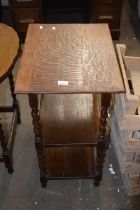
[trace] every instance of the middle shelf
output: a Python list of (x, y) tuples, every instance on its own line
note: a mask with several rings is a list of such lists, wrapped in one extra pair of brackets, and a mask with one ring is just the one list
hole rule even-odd
[(96, 139), (98, 130), (99, 122), (99, 110), (97, 96), (90, 94), (49, 94), (47, 95), (43, 95), (41, 99), (41, 105), (40, 114), (44, 144), (59, 144), (66, 144), (64, 145), (75, 144), (96, 144)]

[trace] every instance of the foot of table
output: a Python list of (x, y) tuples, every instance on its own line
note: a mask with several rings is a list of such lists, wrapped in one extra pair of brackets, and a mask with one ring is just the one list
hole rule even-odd
[(40, 180), (42, 188), (46, 188), (48, 180), (47, 177), (47, 173), (44, 168), (44, 171), (40, 171)]
[(5, 154), (5, 157), (4, 157), (6, 161), (6, 166), (8, 170), (8, 173), (11, 174), (14, 172), (13, 167), (13, 160), (9, 153)]
[(7, 147), (6, 140), (4, 134), (3, 127), (2, 129), (2, 124), (0, 121), (0, 143), (2, 148), (2, 152), (3, 160), (5, 164), (5, 166), (8, 170), (9, 173), (13, 173), (13, 162)]

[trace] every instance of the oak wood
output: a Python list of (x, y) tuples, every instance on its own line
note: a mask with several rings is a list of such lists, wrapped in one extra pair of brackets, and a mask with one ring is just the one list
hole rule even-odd
[(47, 166), (48, 176), (51, 177), (79, 177), (92, 176), (95, 174), (93, 173), (95, 164), (94, 163), (94, 157), (95, 153), (94, 148), (84, 147), (71, 147), (73, 148), (67, 147), (62, 147), (56, 148), (49, 148), (44, 150), (45, 158), (45, 162)]
[(96, 143), (96, 139), (98, 130), (99, 122), (99, 115), (97, 97), (95, 94), (94, 97), (90, 94), (51, 94), (47, 95), (44, 95), (42, 98), (40, 114), (42, 129), (42, 135), (45, 136), (44, 143), (51, 144), (57, 144), (78, 143)]
[(19, 39), (17, 33), (10, 27), (4, 24), (0, 23), (0, 78), (2, 77), (6, 74), (13, 62), (18, 53), (19, 45)]
[[(37, 151), (41, 154), (39, 158), (39, 162), (42, 166), (40, 169), (43, 186), (45, 186), (48, 177), (54, 177), (87, 176), (94, 177), (97, 186), (102, 178), (102, 172), (105, 153), (105, 130), (107, 114), (107, 109), (109, 105), (110, 92), (125, 92), (124, 87), (112, 42), (110, 35), (109, 29), (107, 24), (58, 24), (54, 25), (38, 24), (31, 24), (29, 27), (19, 73), (16, 85), (16, 93), (29, 93), (30, 105), (32, 109), (33, 122), (35, 131), (35, 136), (40, 135), (37, 139), (35, 138), (41, 147), (36, 147)], [(83, 143), (96, 143), (99, 120), (98, 119), (97, 98), (87, 93), (100, 93), (105, 94), (102, 98), (102, 109), (100, 123), (100, 131), (98, 141), (96, 145), (96, 153), (90, 146), (80, 147), (76, 146), (71, 148), (66, 144)], [(42, 97), (40, 108), (40, 115), (38, 115), (39, 109), (38, 110), (37, 100), (33, 100), (32, 96), (36, 97), (39, 93), (48, 95)], [(46, 144), (63, 144), (63, 147), (45, 148)], [(96, 168), (94, 163), (97, 161)]]
[[(105, 92), (125, 92), (124, 87), (116, 57), (110, 34), (109, 29), (107, 24), (42, 24), (40, 29), (40, 24), (30, 24), (28, 31), (21, 63), (16, 85), (16, 93), (82, 93)], [(68, 85), (58, 85), (58, 81), (67, 81)]]
[(93, 176), (94, 158), (95, 153), (93, 147), (89, 147), (85, 146), (84, 147), (76, 146), (77, 147), (70, 146), (71, 143), (96, 143), (97, 136), (99, 124), (99, 114), (97, 100), (97, 95), (92, 96), (91, 94), (67, 94), (50, 94), (48, 95), (44, 95), (42, 98), (40, 114), (41, 123), (43, 140), (45, 145), (55, 144), (54, 145), (62, 143), (66, 145), (69, 143), (69, 147), (65, 146), (59, 147), (55, 147), (44, 149), (45, 158), (45, 162), (47, 166), (48, 176), (58, 177), (62, 177)]

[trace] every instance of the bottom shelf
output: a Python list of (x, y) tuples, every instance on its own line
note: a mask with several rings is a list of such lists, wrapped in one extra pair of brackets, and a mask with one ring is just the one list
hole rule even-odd
[[(42, 95), (40, 113), (42, 130), (44, 145), (54, 145), (54, 147), (44, 148), (45, 156), (45, 160), (47, 167), (49, 177), (74, 177), (93, 176), (94, 161), (96, 154), (96, 148), (94, 148), (96, 141), (98, 131), (99, 123), (99, 113), (97, 100), (97, 96), (89, 94), (62, 94), (60, 95), (56, 94)], [(92, 143), (94, 147), (88, 146), (70, 146), (71, 142), (72, 144), (77, 143)], [(61, 146), (57, 147), (58, 144), (63, 144), (62, 148)], [(69, 144), (69, 147), (66, 145)]]
[(95, 148), (84, 147), (73, 147), (65, 148), (67, 147), (63, 147), (61, 148), (51, 148), (45, 149), (45, 159), (48, 171), (48, 175), (54, 177), (74, 177), (91, 176), (93, 175), (94, 159), (95, 152)]

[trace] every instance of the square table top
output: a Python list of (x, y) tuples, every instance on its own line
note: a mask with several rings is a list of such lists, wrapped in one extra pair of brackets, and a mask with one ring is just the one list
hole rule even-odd
[(117, 60), (109, 29), (108, 24), (30, 24), (28, 30), (27, 34), (19, 71), (16, 83), (15, 93), (20, 93), (86, 93), (125, 92), (124, 86), (119, 66)]

